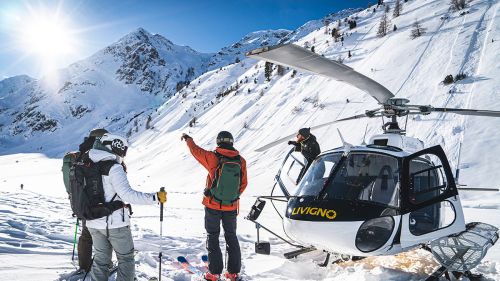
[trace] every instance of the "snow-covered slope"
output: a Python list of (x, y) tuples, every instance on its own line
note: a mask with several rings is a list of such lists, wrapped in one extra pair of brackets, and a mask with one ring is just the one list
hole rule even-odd
[[(207, 149), (214, 149), (217, 131), (230, 130), (236, 138), (236, 146), (248, 162), (249, 185), (242, 199), (241, 213), (238, 225), (244, 260), (243, 272), (249, 280), (421, 280), (436, 267), (429, 253), (414, 251), (394, 257), (375, 257), (356, 263), (348, 263), (320, 268), (313, 262), (323, 259), (322, 253), (314, 252), (291, 261), (282, 258), (282, 253), (291, 250), (289, 246), (264, 234), (261, 238), (272, 242), (272, 256), (258, 256), (253, 253), (254, 225), (243, 219), (256, 196), (270, 194), (274, 176), (288, 147), (284, 144), (263, 153), (254, 152), (255, 148), (294, 132), (301, 127), (314, 125), (359, 113), (377, 106), (372, 98), (349, 86), (317, 76), (285, 69), (281, 76), (276, 67), (268, 82), (264, 73), (264, 64), (248, 58), (205, 72), (151, 113), (150, 128), (131, 136), (132, 146), (126, 159), (132, 185), (138, 190), (151, 191), (163, 186), (170, 192), (166, 212), (164, 253), (167, 257), (164, 267), (164, 275), (167, 280), (190, 280), (173, 261), (178, 253), (195, 261), (204, 248), (203, 208), (200, 203), (206, 173), (190, 155), (186, 146), (179, 138), (182, 133), (189, 133), (198, 144)], [(447, 0), (410, 0), (404, 4), (402, 16), (390, 20), (398, 29), (381, 38), (376, 35), (383, 8), (363, 10), (349, 16), (357, 21), (357, 28), (350, 30), (342, 17), (343, 43), (334, 41), (321, 20), (298, 40), (296, 44), (314, 46), (316, 52), (332, 59), (341, 59), (349, 66), (381, 83), (400, 97), (409, 98), (413, 104), (431, 104), (438, 107), (465, 107), (498, 110), (500, 106), (499, 93), (500, 0), (472, 0), (464, 14), (450, 10)], [(8, 214), (0, 223), (0, 245), (18, 255), (0, 255), (0, 265), (6, 264), (13, 281), (25, 270), (42, 269), (48, 267), (27, 261), (25, 265), (19, 263), (22, 247), (15, 243), (28, 241), (24, 235), (39, 227), (40, 218), (24, 222), (28, 229), (23, 232), (14, 231), (8, 222), (25, 216), (18, 202), (55, 201), (40, 208), (65, 222), (70, 210), (53, 210), (64, 203), (48, 196), (64, 197), (65, 193), (60, 178), (58, 161), (41, 155), (17, 155), (0, 156), (0, 166), (10, 173), (0, 175), (0, 186), (6, 199), (1, 203)], [(495, 160), (500, 154), (497, 129), (500, 125), (499, 119), (436, 114), (408, 120), (408, 134), (423, 139), (427, 146), (442, 144), (453, 165), (462, 167), (460, 182), (471, 187), (499, 187), (494, 175), (500, 167)], [(139, 281), (156, 272), (159, 224), (157, 207), (136, 207), (132, 220), (137, 249)], [(467, 221), (483, 221), (500, 227), (500, 195), (496, 193), (463, 193), (461, 195)], [(335, 129), (340, 129), (347, 141), (360, 144), (367, 124), (369, 135), (380, 132), (380, 119), (344, 123), (315, 131), (323, 150), (341, 145)], [(71, 226), (67, 224), (60, 229), (64, 232), (63, 247), (68, 254), (53, 258), (56, 270), (43, 273), (53, 279), (69, 270)], [(492, 280), (500, 279), (500, 247), (495, 245), (477, 270)], [(282, 232), (279, 220), (275, 220), (269, 205), (261, 218), (277, 232)], [(415, 40), (410, 38), (411, 26), (417, 18), (428, 32)], [(440, 83), (447, 74), (468, 74), (466, 79), (446, 86)], [(48, 256), (53, 243), (47, 243), (34, 256)], [(75, 132), (80, 138), (86, 133), (83, 128)], [(40, 225), (47, 227), (58, 222), (48, 221)], [(338, 24), (333, 21), (328, 27), (330, 32)], [(40, 165), (45, 166), (36, 175), (33, 171)], [(19, 192), (19, 185), (25, 182), (25, 191)], [(47, 232), (39, 241), (51, 236), (51, 232)], [(385, 0), (391, 7), (395, 1)], [(30, 191), (43, 195), (32, 195)], [(459, 160), (460, 143), (462, 152)]]

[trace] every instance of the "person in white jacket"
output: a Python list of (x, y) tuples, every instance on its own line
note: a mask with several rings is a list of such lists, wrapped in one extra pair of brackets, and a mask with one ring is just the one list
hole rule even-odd
[[(90, 275), (92, 281), (107, 281), (109, 276), (109, 268), (111, 264), (112, 250), (114, 250), (118, 259), (117, 281), (133, 281), (135, 277), (135, 271), (134, 248), (130, 227), (130, 219), (129, 210), (122, 208), (115, 211), (110, 216), (92, 220), (87, 220), (87, 226), (94, 242), (94, 259)], [(125, 170), (121, 163), (126, 154), (128, 147), (126, 139), (120, 136), (107, 133), (100, 140), (105, 150), (101, 150), (93, 148), (89, 152), (89, 157), (92, 162), (97, 163), (103, 161), (117, 161), (110, 169), (108, 175), (102, 176), (105, 201), (110, 202), (116, 200), (132, 204), (145, 204), (166, 203), (166, 192), (146, 193), (135, 191), (129, 184)]]

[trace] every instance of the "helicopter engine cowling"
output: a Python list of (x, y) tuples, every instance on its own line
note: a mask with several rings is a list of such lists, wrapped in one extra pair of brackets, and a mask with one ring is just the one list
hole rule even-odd
[(423, 149), (424, 145), (422, 141), (418, 139), (399, 134), (385, 133), (387, 134), (381, 134), (372, 136), (369, 141), (369, 145), (373, 145), (377, 146), (386, 147), (386, 146), (399, 148), (410, 153), (413, 153)]

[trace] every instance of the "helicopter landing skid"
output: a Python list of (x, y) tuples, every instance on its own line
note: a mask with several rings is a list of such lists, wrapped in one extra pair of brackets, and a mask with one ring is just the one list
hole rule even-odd
[[(354, 262), (364, 259), (366, 257), (357, 256), (353, 256), (341, 254), (327, 252), (327, 255), (323, 263), (318, 264), (318, 266), (323, 267), (325, 267), (329, 265), (330, 264), (337, 264), (343, 262), (351, 261)], [(333, 256), (335, 259), (331, 262), (330, 263), (330, 258)]]
[(430, 247), (427, 246), (423, 248), (433, 253), (434, 257), (441, 265), (426, 281), (437, 280), (444, 274), (449, 281), (449, 271), (456, 277), (466, 276), (471, 280), (479, 280), (482, 276), (471, 273), (470, 270), (476, 267), (485, 256), (487, 252), (499, 239), (498, 228), (484, 223), (474, 222), (466, 224), (466, 230), (460, 233), (441, 238), (431, 241)]

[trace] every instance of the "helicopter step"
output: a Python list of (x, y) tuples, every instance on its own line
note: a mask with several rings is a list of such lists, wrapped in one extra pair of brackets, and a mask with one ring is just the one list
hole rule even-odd
[(465, 276), (472, 280), (480, 277), (471, 273), (470, 270), (476, 267), (484, 257), (489, 249), (498, 241), (499, 237), (498, 228), (488, 224), (476, 222), (466, 224), (466, 230), (460, 233), (440, 238), (431, 242), (429, 249), (432, 253), (434, 257), (441, 265), (427, 280), (436, 280), (444, 274), (448, 277), (448, 272), (452, 272), (456, 276)]
[(292, 259), (302, 254), (308, 253), (316, 250), (316, 248), (314, 247), (309, 247), (301, 249), (300, 249), (293, 251), (285, 253), (284, 255), (286, 259)]

